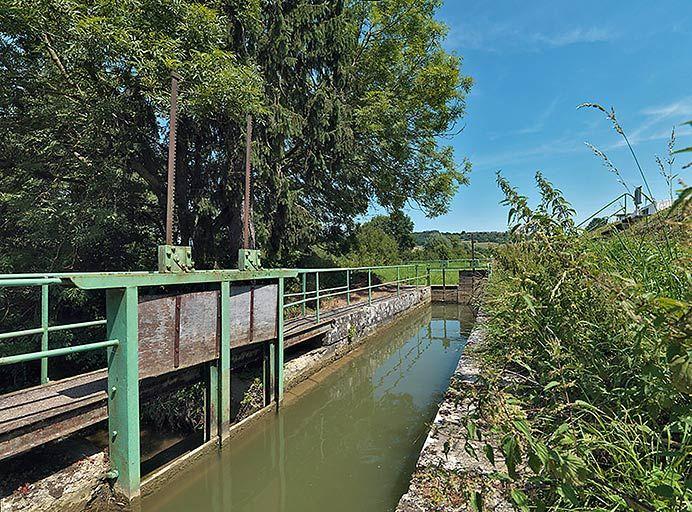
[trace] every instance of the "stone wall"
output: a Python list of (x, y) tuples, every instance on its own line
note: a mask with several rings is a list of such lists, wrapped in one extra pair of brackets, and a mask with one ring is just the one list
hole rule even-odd
[(393, 296), (376, 300), (370, 306), (366, 305), (355, 309), (351, 313), (336, 320), (331, 331), (325, 335), (320, 346), (296, 358), (286, 361), (284, 373), (285, 387), (289, 389), (352, 350), (363, 342), (368, 335), (385, 326), (401, 315), (413, 309), (431, 303), (430, 289), (426, 287), (402, 289), (400, 296)]

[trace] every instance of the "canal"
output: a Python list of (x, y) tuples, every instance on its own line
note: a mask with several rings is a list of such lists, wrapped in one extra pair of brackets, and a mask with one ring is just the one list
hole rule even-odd
[(214, 455), (169, 483), (144, 501), (143, 508), (146, 512), (286, 511), (291, 512), (321, 511), (378, 512), (393, 510), (406, 489), (428, 429), (462, 352), (473, 317), (462, 305), (435, 305), (413, 312), (342, 359), (333, 367), (319, 373), (288, 392), (281, 411), (230, 442), (218, 456)]

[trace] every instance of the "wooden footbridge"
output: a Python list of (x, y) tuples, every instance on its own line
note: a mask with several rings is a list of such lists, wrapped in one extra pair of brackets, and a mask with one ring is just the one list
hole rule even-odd
[[(41, 293), (41, 327), (0, 333), (0, 340), (28, 336), (40, 337), (41, 349), (36, 352), (0, 357), (0, 366), (41, 360), (41, 385), (0, 396), (0, 461), (108, 419), (110, 476), (120, 492), (130, 499), (138, 497), (140, 485), (139, 403), (198, 381), (206, 382), (206, 440), (226, 438), (231, 424), (230, 374), (232, 349), (251, 346), (261, 349), (265, 405), (280, 404), (283, 396), (284, 349), (328, 333), (334, 320), (376, 300), (372, 291), (398, 293), (403, 288), (431, 285), (431, 274), (449, 265), (415, 264), (394, 266), (323, 269), (219, 270), (209, 271), (34, 274), (0, 275), (0, 287), (37, 287)], [(106, 296), (104, 319), (65, 325), (50, 325), (48, 295), (51, 286), (74, 287), (85, 290), (103, 290)], [(56, 381), (49, 381), (48, 359), (73, 353), (106, 350), (107, 368)], [(84, 328), (105, 325), (105, 339), (79, 345), (50, 349), (50, 332)], [(326, 283), (345, 283), (327, 288), (320, 285), (320, 276)], [(334, 307), (325, 309), (326, 301), (339, 301)]]

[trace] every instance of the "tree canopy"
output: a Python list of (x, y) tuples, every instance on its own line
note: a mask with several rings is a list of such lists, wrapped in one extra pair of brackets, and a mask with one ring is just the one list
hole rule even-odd
[(162, 0), (6, 0), (0, 8), (0, 265), (4, 271), (153, 268), (155, 257), (154, 247), (163, 237), (170, 73), (181, 74), (177, 147), (176, 226), (180, 243), (194, 245), (195, 258), (202, 267), (233, 265), (241, 238), (245, 116), (253, 115), (253, 216), (258, 246), (264, 250), (269, 263), (290, 264), (300, 259), (311, 245), (335, 239), (355, 228), (354, 220), (373, 204), (396, 211), (411, 202), (431, 216), (445, 212), (458, 186), (466, 181), (469, 162), (456, 163), (451, 149), (439, 142), (464, 115), (465, 98), (473, 82), (460, 72), (460, 59), (441, 48), (447, 30), (434, 16), (440, 0), (230, 0), (169, 2)]

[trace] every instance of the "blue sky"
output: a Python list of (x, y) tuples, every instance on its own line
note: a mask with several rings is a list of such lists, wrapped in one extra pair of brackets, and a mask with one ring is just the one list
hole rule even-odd
[[(462, 71), (476, 80), (469, 99), (464, 131), (449, 141), (454, 146), (457, 160), (467, 157), (474, 163), (469, 186), (462, 187), (454, 199), (449, 214), (431, 220), (415, 209), (408, 210), (418, 230), (501, 230), (506, 228), (506, 210), (498, 204), (502, 198), (495, 184), (495, 171), (499, 169), (524, 194), (536, 201), (533, 177), (537, 169), (565, 193), (582, 219), (622, 192), (622, 186), (583, 143), (587, 140), (606, 152), (620, 169), (626, 181), (634, 187), (642, 182), (620, 138), (602, 114), (594, 110), (575, 110), (578, 104), (591, 101), (614, 107), (637, 152), (657, 200), (667, 197), (665, 182), (656, 169), (655, 154), (665, 157), (667, 140), (674, 125), (692, 119), (692, 0), (568, 1), (558, 0), (496, 1), (447, 0), (438, 15), (450, 28), (446, 47), (464, 58)], [(678, 146), (692, 146), (692, 129), (677, 127)], [(687, 183), (691, 182), (689, 170), (681, 173)]]

